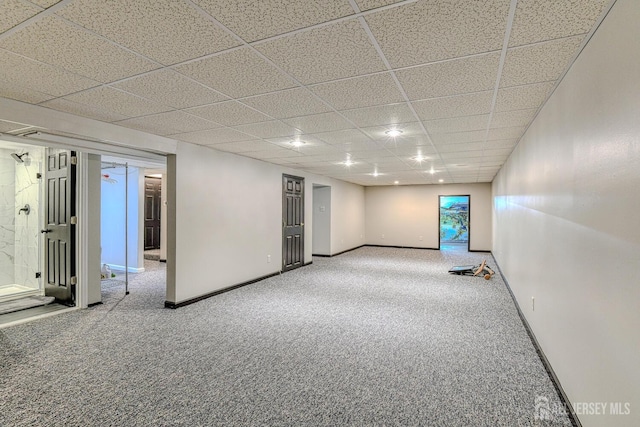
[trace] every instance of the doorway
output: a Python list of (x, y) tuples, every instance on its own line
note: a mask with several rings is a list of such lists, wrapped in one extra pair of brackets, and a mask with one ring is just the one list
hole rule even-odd
[(144, 196), (145, 200), (144, 209), (144, 251), (157, 250), (159, 253), (161, 236), (160, 232), (161, 228), (161, 177), (145, 176), (145, 191)]
[(299, 267), (304, 264), (304, 178), (287, 175), (283, 175), (283, 266), (282, 271), (288, 271)]
[(331, 256), (331, 187), (323, 185), (313, 184), (313, 193), (312, 204), (313, 208), (312, 223), (312, 256)]
[(439, 196), (439, 249), (452, 250), (469, 250), (470, 222), (470, 195), (442, 196)]

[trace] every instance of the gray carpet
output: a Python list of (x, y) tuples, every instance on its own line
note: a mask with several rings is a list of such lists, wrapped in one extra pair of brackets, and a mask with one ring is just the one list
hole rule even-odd
[(23, 426), (157, 426), (226, 426), (281, 425), (304, 426), (372, 425), (493, 426), (571, 425), (567, 418), (557, 415), (542, 424), (533, 417), (537, 395), (549, 399), (551, 408), (559, 404), (558, 396), (518, 316), (508, 291), (498, 275), (491, 280), (446, 274), (451, 265), (476, 263), (490, 255), (386, 248), (363, 248), (332, 258), (314, 258), (314, 264), (175, 310), (163, 309), (164, 296), (164, 264), (146, 262), (147, 273), (132, 277), (129, 296), (124, 297), (124, 286), (108, 286), (102, 290), (105, 304), (0, 331), (0, 390), (0, 425)]
[(25, 297), (0, 303), (0, 315), (3, 314), (10, 313), (35, 307), (43, 306), (52, 303), (55, 299), (54, 297), (38, 296), (29, 296)]

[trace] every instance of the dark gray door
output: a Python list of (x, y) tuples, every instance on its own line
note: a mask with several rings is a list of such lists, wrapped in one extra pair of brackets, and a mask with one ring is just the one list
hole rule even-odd
[(57, 301), (70, 305), (74, 304), (76, 279), (75, 240), (76, 178), (75, 152), (56, 149), (48, 149), (46, 160), (46, 194), (45, 199), (46, 209), (43, 233), (45, 244), (45, 295), (55, 297)]
[(145, 217), (144, 224), (144, 249), (147, 250), (160, 248), (160, 224), (161, 202), (161, 179), (153, 177), (145, 177), (145, 198), (144, 213)]
[(283, 176), (283, 271), (287, 271), (301, 266), (304, 262), (304, 178), (286, 175)]

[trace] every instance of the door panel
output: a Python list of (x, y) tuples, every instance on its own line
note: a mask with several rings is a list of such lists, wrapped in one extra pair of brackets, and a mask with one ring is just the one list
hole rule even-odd
[(161, 179), (153, 177), (145, 177), (145, 193), (144, 216), (144, 249), (147, 250), (160, 248), (160, 223), (161, 201)]
[(70, 305), (74, 305), (75, 297), (75, 225), (71, 224), (71, 219), (75, 214), (75, 201), (76, 183), (75, 179), (76, 165), (70, 160), (75, 158), (75, 153), (57, 149), (47, 149), (47, 188), (45, 200), (46, 210), (45, 226), (42, 232), (45, 237), (45, 260), (46, 264), (45, 295), (55, 297), (57, 301)]
[(283, 271), (289, 270), (300, 267), (304, 264), (304, 178), (283, 175)]

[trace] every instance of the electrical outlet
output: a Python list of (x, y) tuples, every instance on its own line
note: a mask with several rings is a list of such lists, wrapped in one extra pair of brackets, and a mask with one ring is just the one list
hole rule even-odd
[(535, 311), (535, 297), (532, 297), (531, 299), (532, 307), (532, 311)]
[(267, 262), (270, 263), (271, 263), (271, 255), (267, 255)]

